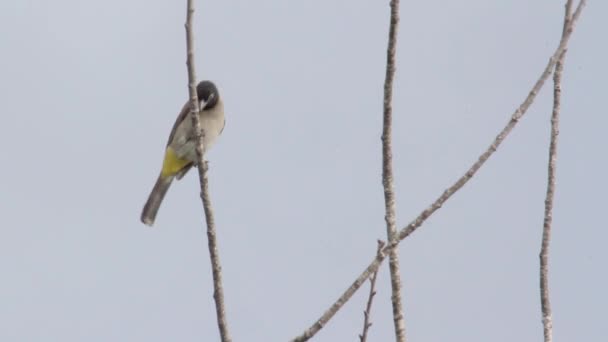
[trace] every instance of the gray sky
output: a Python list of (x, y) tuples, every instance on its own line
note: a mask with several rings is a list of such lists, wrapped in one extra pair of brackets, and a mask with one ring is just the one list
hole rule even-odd
[[(185, 56), (185, 1), (30, 1), (0, 1), (0, 141), (4, 147), (0, 207), (3, 222), (0, 243), (0, 341), (217, 341), (207, 246), (195, 172), (172, 186), (152, 230), (139, 222), (139, 213), (159, 171), (164, 145), (175, 116), (187, 98)], [(377, 238), (385, 238), (380, 156), (382, 93), (389, 10), (388, 1), (198, 1), (195, 18), (198, 78), (215, 80), (226, 102), (227, 127), (209, 155), (211, 192), (217, 222), (229, 321), (235, 341), (282, 341), (299, 334), (329, 306), (374, 256)], [(394, 154), (398, 225), (403, 227), (466, 170), (499, 131), (535, 81), (556, 46), (561, 32), (564, 1), (423, 1), (402, 3), (394, 102)], [(400, 254), (408, 335), (411, 341), (540, 341), (542, 336), (538, 278), (538, 256), (541, 236), (552, 84), (548, 83), (525, 118), (477, 176), (401, 246)], [(608, 256), (605, 211), (607, 184), (605, 92), (608, 52), (605, 41), (607, 1), (590, 1), (571, 42), (564, 73), (562, 114), (550, 273), (556, 341), (600, 341), (604, 336)], [(357, 341), (368, 289), (364, 287), (317, 337), (316, 341)], [(387, 267), (381, 268), (369, 341), (389, 341), (393, 336)]]

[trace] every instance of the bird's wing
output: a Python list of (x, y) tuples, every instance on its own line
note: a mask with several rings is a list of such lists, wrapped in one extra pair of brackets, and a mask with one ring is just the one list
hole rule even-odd
[(191, 107), (190, 104), (191, 103), (188, 99), (184, 105), (179, 114), (173, 126), (171, 131), (167, 142), (167, 147), (171, 143), (177, 130), (178, 126), (182, 123), (184, 119), (187, 119)]

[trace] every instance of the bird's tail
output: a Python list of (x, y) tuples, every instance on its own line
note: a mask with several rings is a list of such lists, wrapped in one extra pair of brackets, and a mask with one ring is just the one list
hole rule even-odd
[(154, 186), (142, 211), (141, 217), (141, 221), (148, 226), (153, 226), (157, 213), (165, 195), (171, 184), (173, 180), (174, 176), (164, 176), (160, 174)]

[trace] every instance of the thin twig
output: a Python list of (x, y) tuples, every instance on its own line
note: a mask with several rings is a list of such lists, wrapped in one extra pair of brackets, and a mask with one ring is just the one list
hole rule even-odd
[(457, 191), (463, 187), (497, 149), (528, 109), (545, 83), (562, 52), (566, 49), (569, 39), (586, 3), (586, 0), (581, 0), (574, 13), (565, 35), (563, 35), (558, 47), (550, 59), (547, 65), (525, 100), (513, 114), (510, 120), (497, 136), (493, 142), (464, 175), (460, 178), (438, 198), (409, 224), (400, 230), (398, 234), (398, 239), (388, 244), (383, 249), (364, 270), (358, 277), (317, 321), (292, 341), (306, 341), (316, 334), (330, 320), (361, 286), (366, 279), (381, 265), (387, 254), (401, 242), (415, 231)]
[[(551, 121), (551, 134), (549, 150), (548, 173), (548, 179), (545, 205), (542, 240), (540, 255), (540, 284), (541, 304), (544, 339), (545, 342), (552, 342), (552, 331), (553, 325), (550, 298), (548, 274), (549, 270), (549, 253), (551, 233), (552, 215), (555, 187), (557, 148), (559, 129), (559, 117), (561, 106), (561, 79), (563, 70), (563, 66), (567, 50), (565, 49), (561, 54), (556, 63), (553, 80), (554, 82), (554, 92), (553, 107)], [(570, 24), (572, 13), (572, 0), (567, 0), (565, 7), (564, 25), (562, 35), (563, 37), (568, 30)]]
[(377, 254), (373, 261), (357, 278), (329, 309), (324, 312), (324, 314), (300, 335), (291, 340), (294, 342), (300, 342), (307, 341), (311, 338), (327, 324), (327, 323), (337, 312), (352, 296), (372, 274), (378, 270), (378, 268), (386, 257), (386, 253), (383, 248), (382, 253)]
[[(385, 216), (387, 235), (387, 240), (390, 242), (395, 241), (397, 232), (395, 206), (395, 200), (392, 159), (392, 101), (393, 83), (396, 66), (395, 60), (399, 17), (399, 0), (390, 0), (390, 22), (387, 52), (387, 59), (384, 89), (383, 114), (382, 153), (382, 175), (385, 204)], [(389, 257), (389, 264), (391, 283), (391, 297), (394, 328), (397, 342), (406, 342), (405, 327), (405, 322), (402, 304), (402, 288), (398, 252), (397, 248), (390, 250)]]
[[(369, 279), (370, 279), (370, 290), (369, 294), (368, 299), (364, 313), (364, 318), (362, 334), (359, 334), (360, 342), (366, 342), (369, 329), (371, 327), (372, 323), (370, 319), (371, 315), (371, 310), (373, 302), (373, 298), (376, 296), (375, 286), (378, 272), (378, 268), (372, 275)], [(382, 240), (378, 240), (377, 254), (380, 254), (382, 249), (385, 244)]]
[(200, 123), (198, 114), (200, 110), (196, 87), (196, 74), (195, 70), (192, 25), (192, 18), (194, 11), (193, 0), (187, 0), (187, 15), (185, 24), (187, 43), (187, 63), (189, 83), (189, 90), (191, 105), (191, 116), (197, 140), (197, 145), (196, 145), (198, 172), (201, 189), (200, 195), (203, 204), (207, 226), (208, 245), (212, 267), (213, 282), (217, 321), (222, 342), (230, 342), (231, 340), (226, 319), (220, 262), (216, 236), (214, 216), (209, 194), (207, 172), (208, 166), (204, 159), (204, 147), (203, 145), (205, 133)]

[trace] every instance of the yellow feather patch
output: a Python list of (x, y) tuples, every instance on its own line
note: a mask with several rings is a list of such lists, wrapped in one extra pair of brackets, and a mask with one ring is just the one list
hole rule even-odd
[(171, 147), (167, 147), (163, 163), (161, 174), (162, 177), (166, 177), (173, 176), (181, 170), (185, 166), (191, 162), (188, 160), (179, 158)]

